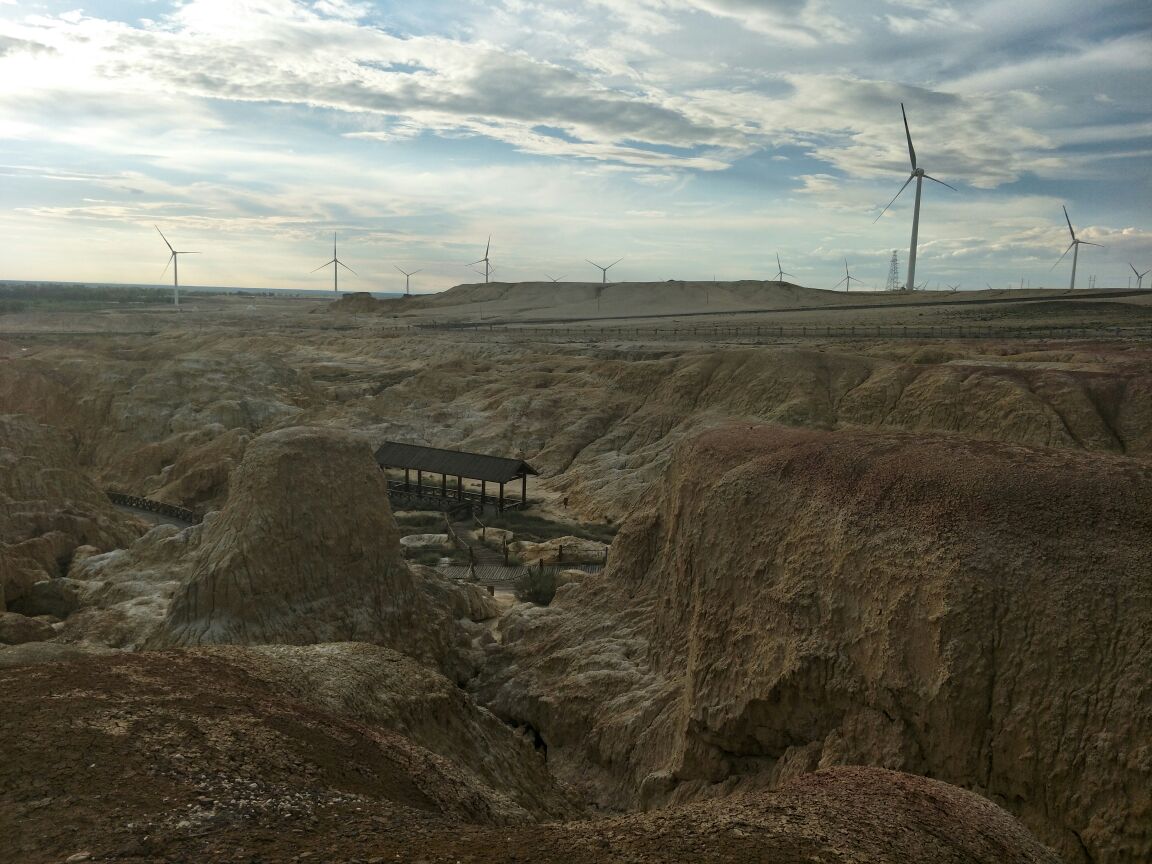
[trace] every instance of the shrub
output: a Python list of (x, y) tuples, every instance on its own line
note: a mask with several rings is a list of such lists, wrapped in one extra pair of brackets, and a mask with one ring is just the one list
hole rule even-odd
[(554, 597), (556, 590), (556, 580), (555, 571), (551, 569), (530, 568), (516, 580), (514, 592), (518, 602), (530, 602), (543, 606), (549, 605)]

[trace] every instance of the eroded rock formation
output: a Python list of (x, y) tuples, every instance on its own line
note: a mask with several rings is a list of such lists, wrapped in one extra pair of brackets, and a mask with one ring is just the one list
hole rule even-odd
[(1152, 627), (1152, 465), (1123, 458), (957, 439), (888, 434), (822, 433), (741, 424), (706, 433), (680, 448), (658, 497), (633, 515), (617, 538), (609, 572), (560, 589), (550, 609), (516, 608), (502, 623), (506, 643), (491, 662), (479, 694), (501, 716), (534, 726), (548, 746), (552, 768), (608, 801), (658, 803), (776, 783), (821, 766), (862, 763), (908, 770), (972, 788), (1007, 807), (1070, 861), (1143, 861), (1152, 855), (1152, 650), (1146, 636)]
[(77, 547), (89, 544), (106, 550), (131, 543), (143, 528), (114, 508), (103, 493), (81, 470), (61, 434), (22, 415), (0, 415), (0, 612), (7, 606), (19, 612), (37, 583), (63, 576)]
[[(23, 864), (51, 864), (86, 851), (92, 860), (252, 862), (412, 860), (586, 862), (850, 861), (865, 864), (930, 861), (942, 864), (1056, 864), (1056, 858), (1003, 810), (971, 793), (928, 779), (869, 768), (836, 769), (802, 777), (778, 792), (741, 795), (648, 813), (588, 821), (544, 771), (542, 759), (525, 741), (468, 702), (453, 685), (389, 650), (358, 644), (283, 648), (217, 648), (80, 657), (34, 666), (0, 666), (5, 708), (0, 717), (6, 757), (0, 761), (0, 853)], [(570, 819), (543, 823), (559, 809)]]

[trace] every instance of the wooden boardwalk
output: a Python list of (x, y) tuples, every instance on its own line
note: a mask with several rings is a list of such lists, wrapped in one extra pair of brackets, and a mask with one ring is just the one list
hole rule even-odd
[[(497, 586), (509, 586), (513, 584), (529, 570), (538, 570), (536, 566), (477, 565), (474, 570), (466, 565), (445, 565), (435, 568), (450, 578), (462, 581), (473, 581), (479, 584)], [(602, 571), (602, 565), (598, 564), (574, 564), (545, 565), (543, 570), (554, 573), (569, 569), (581, 570), (587, 573), (594, 573)]]

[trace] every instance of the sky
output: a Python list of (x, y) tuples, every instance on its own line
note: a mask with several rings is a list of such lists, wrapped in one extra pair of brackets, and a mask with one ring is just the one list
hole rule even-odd
[(159, 227), (175, 248), (199, 253), (180, 259), (181, 283), (258, 288), (328, 288), (335, 232), (343, 290), (403, 291), (405, 269), (417, 294), (483, 280), (472, 267), (490, 238), (493, 281), (599, 281), (601, 273), (584, 259), (609, 264), (611, 281), (774, 279), (781, 265), (789, 282), (831, 289), (848, 267), (864, 288), (884, 288), (893, 249), (905, 278), (915, 183), (877, 220), (911, 172), (900, 107), (904, 103), (920, 167), (945, 184), (924, 182), (916, 281), (930, 288), (1068, 287), (1072, 254), (1056, 264), (1071, 240), (1062, 205), (1081, 239), (1104, 247), (1081, 246), (1077, 287), (1127, 288), (1133, 271), (1152, 269), (1152, 8), (1146, 0), (876, 0), (571, 0), (424, 0), (394, 3), (345, 0), (95, 0), (91, 3), (0, 1), (0, 279), (157, 283), (172, 279)]

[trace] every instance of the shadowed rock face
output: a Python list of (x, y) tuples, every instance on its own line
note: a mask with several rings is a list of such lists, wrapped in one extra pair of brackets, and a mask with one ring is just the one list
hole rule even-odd
[(516, 610), (502, 623), (507, 645), (494, 657), (478, 692), (498, 714), (533, 725), (547, 742), (552, 767), (610, 801), (660, 802), (779, 782), (820, 766), (865, 763), (922, 773), (979, 791), (1008, 808), (1071, 861), (1146, 861), (1152, 854), (1152, 651), (1146, 635), (1152, 630), (1152, 467), (1129, 459), (983, 442), (865, 433), (824, 433), (733, 425), (701, 436), (678, 449), (659, 497), (629, 518), (615, 544), (615, 563), (606, 574), (560, 590), (549, 610)]
[(188, 575), (177, 590), (154, 646), (181, 646), (207, 644), (301, 644), (338, 641), (361, 641), (395, 645), (406, 639), (410, 653), (425, 655), (442, 639), (432, 607), (417, 580), (399, 557), (397, 531), (388, 503), (386, 485), (365, 441), (331, 429), (291, 428), (263, 435), (250, 444), (232, 479), (233, 494), (225, 508), (206, 521), (188, 563)]
[(81, 471), (61, 434), (22, 415), (0, 415), (0, 612), (6, 604), (17, 607), (36, 582), (63, 575), (74, 550), (84, 544), (106, 549), (129, 544), (141, 531), (133, 521), (115, 509), (100, 489)]

